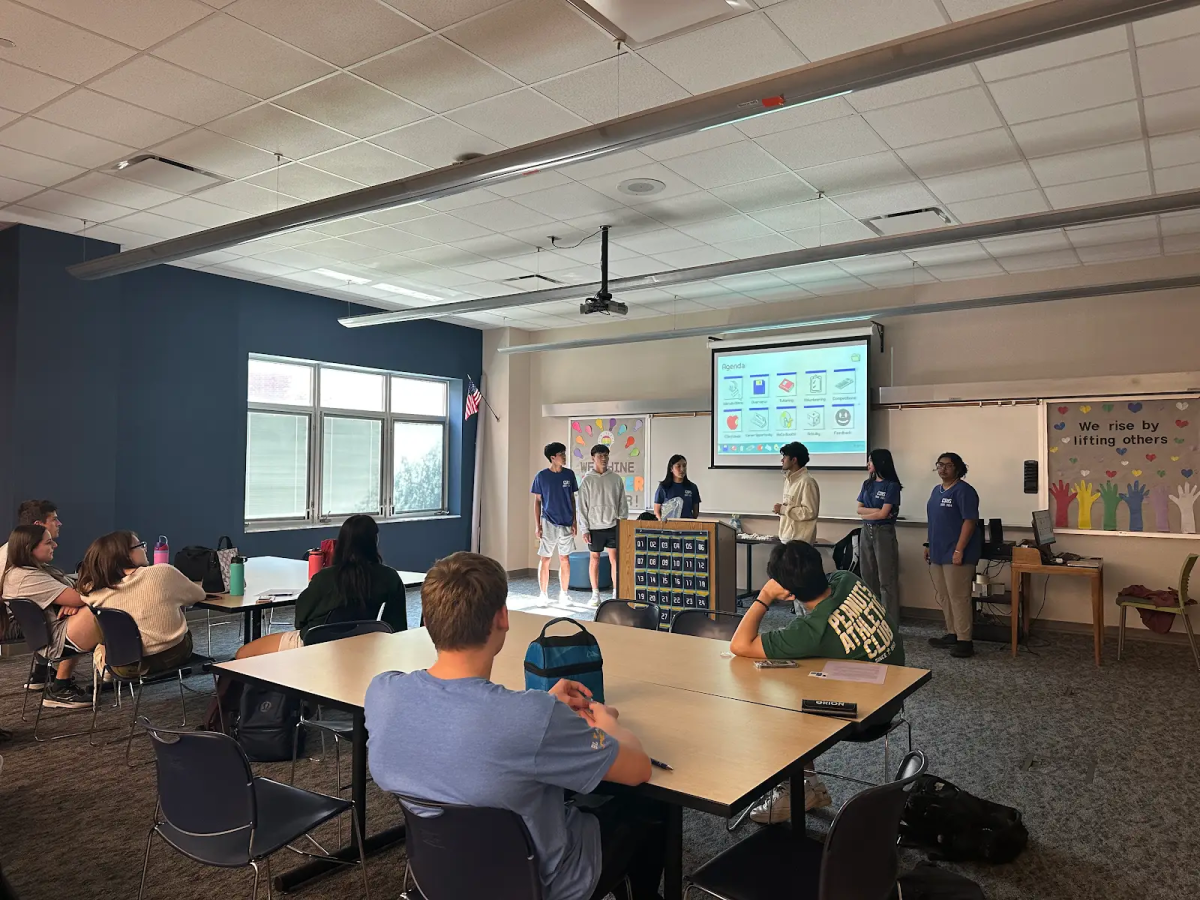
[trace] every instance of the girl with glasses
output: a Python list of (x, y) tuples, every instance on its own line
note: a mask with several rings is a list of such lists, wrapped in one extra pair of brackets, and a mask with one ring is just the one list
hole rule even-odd
[(933, 488), (927, 505), (928, 535), (925, 556), (946, 623), (946, 635), (929, 640), (932, 647), (950, 650), (952, 657), (961, 658), (973, 657), (971, 586), (982, 550), (982, 536), (977, 527), (979, 512), (979, 497), (974, 488), (963, 480), (968, 468), (957, 453), (947, 452), (938, 457), (935, 470), (941, 482)]

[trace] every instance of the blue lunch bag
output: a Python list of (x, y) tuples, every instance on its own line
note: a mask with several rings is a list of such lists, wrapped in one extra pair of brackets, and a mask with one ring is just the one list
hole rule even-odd
[[(526, 689), (547, 691), (563, 678), (583, 683), (591, 692), (595, 701), (604, 703), (602, 656), (597, 640), (578, 622), (566, 616), (550, 620), (528, 647), (524, 664)], [(554, 625), (563, 622), (572, 623), (578, 630), (575, 634), (547, 636), (546, 632)]]

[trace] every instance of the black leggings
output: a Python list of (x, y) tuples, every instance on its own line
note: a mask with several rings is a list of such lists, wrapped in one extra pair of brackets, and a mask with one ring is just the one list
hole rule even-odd
[(602, 862), (601, 875), (591, 900), (600, 900), (610, 893), (624, 894), (616, 890), (627, 875), (630, 880), (633, 900), (657, 900), (660, 896), (658, 889), (663, 875), (666, 832), (666, 808), (660, 802), (632, 796), (613, 796), (597, 808), (581, 807), (582, 811), (596, 816), (600, 824), (602, 848)]

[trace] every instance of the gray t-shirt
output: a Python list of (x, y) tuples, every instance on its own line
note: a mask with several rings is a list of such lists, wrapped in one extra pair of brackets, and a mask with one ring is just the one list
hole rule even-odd
[(617, 757), (617, 740), (589, 725), (563, 703), (542, 691), (515, 692), (481, 678), (439, 680), (423, 670), (411, 673), (387, 672), (374, 677), (366, 693), (365, 706), (370, 772), (383, 790), (432, 801), (511, 810), (521, 815), (535, 844), (546, 900), (587, 900), (594, 890), (602, 868), (598, 820), (565, 804), (563, 789), (584, 793), (594, 790)]
[(15, 567), (2, 575), (4, 581), (0, 587), (0, 596), (5, 600), (24, 598), (31, 600), (45, 611), (50, 631), (50, 643), (46, 652), (52, 656), (59, 656), (63, 649), (67, 628), (67, 619), (58, 617), (53, 605), (60, 595), (71, 586), (64, 575), (49, 568)]

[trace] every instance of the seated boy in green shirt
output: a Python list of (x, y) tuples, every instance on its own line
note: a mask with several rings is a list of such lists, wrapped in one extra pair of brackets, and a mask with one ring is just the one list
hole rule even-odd
[[(774, 548), (767, 566), (769, 580), (744, 616), (731, 642), (730, 649), (735, 655), (755, 659), (782, 659), (823, 658), (856, 660), (895, 665), (904, 665), (904, 649), (896, 622), (889, 618), (883, 605), (865, 583), (851, 572), (838, 570), (827, 578), (819, 550), (802, 541), (791, 541)], [(805, 611), (784, 628), (759, 634), (760, 623), (773, 602), (798, 600)]]

